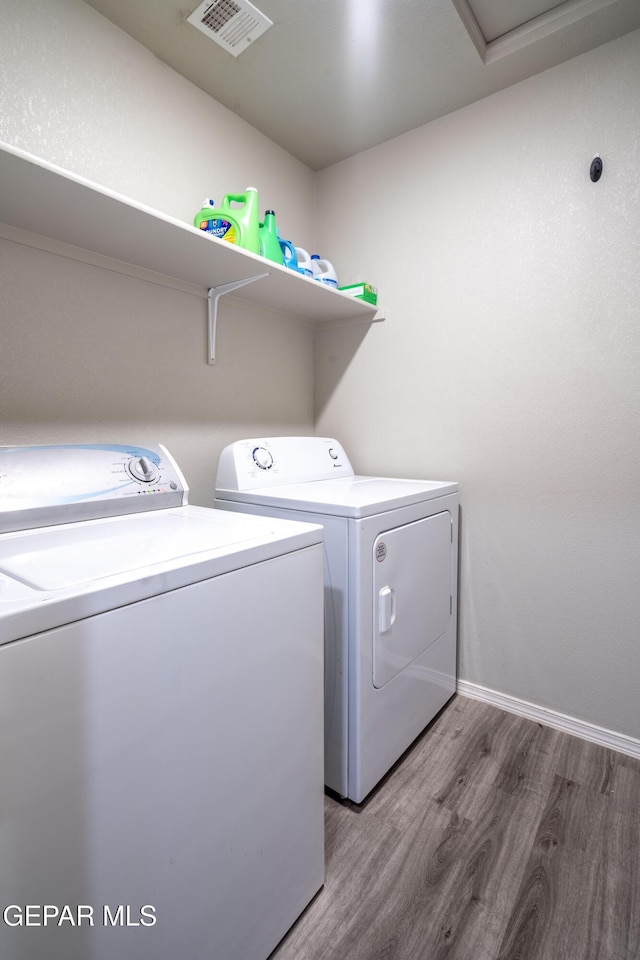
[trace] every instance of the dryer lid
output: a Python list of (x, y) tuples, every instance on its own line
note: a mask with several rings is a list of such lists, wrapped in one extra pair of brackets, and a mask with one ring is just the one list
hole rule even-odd
[(457, 484), (449, 481), (429, 481), (356, 476), (342, 445), (335, 438), (317, 437), (281, 437), (277, 438), (256, 438), (236, 441), (225, 448), (220, 456), (216, 485), (216, 499), (226, 501), (247, 503), (285, 509), (358, 518), (372, 515), (458, 491)]
[(423, 481), (362, 476), (314, 481), (303, 483), (256, 488), (242, 491), (216, 490), (217, 499), (288, 510), (347, 517), (357, 519), (378, 514), (458, 492), (458, 483), (447, 481)]

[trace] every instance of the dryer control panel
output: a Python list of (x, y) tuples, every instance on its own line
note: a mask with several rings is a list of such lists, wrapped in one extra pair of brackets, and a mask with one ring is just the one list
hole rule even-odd
[(354, 476), (354, 471), (342, 446), (337, 440), (330, 438), (306, 437), (274, 437), (239, 440), (227, 446), (220, 455), (216, 484), (217, 491), (227, 490), (234, 491), (312, 481)]
[(160, 445), (88, 444), (0, 447), (0, 533), (31, 528), (180, 506), (187, 503), (188, 487), (179, 468), (167, 450)]

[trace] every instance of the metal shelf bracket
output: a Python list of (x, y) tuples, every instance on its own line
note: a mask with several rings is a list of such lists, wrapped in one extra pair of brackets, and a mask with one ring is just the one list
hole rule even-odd
[(211, 366), (215, 364), (216, 325), (217, 325), (217, 307), (220, 296), (231, 292), (243, 286), (263, 278), (269, 276), (269, 272), (213, 287), (208, 290), (208, 351), (209, 357), (208, 362)]

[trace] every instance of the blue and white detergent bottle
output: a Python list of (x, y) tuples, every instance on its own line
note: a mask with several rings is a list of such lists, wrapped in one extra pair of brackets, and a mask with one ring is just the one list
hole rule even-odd
[(294, 271), (298, 271), (298, 263), (295, 249), (291, 242), (287, 240), (284, 240), (278, 236), (278, 240), (281, 248), (284, 266)]
[(294, 249), (297, 261), (297, 266), (298, 272), (307, 277), (312, 278), (314, 277), (310, 256), (307, 251), (299, 247), (295, 247)]
[(313, 272), (313, 278), (337, 290), (338, 282), (336, 273), (332, 264), (328, 260), (322, 259), (319, 255), (315, 254), (311, 256), (311, 268)]

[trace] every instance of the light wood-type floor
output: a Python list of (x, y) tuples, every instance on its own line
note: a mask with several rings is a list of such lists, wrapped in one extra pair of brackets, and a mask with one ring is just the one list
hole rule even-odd
[(640, 960), (640, 761), (467, 698), (457, 695), (360, 808), (326, 797), (326, 884), (269, 960), (610, 960)]

